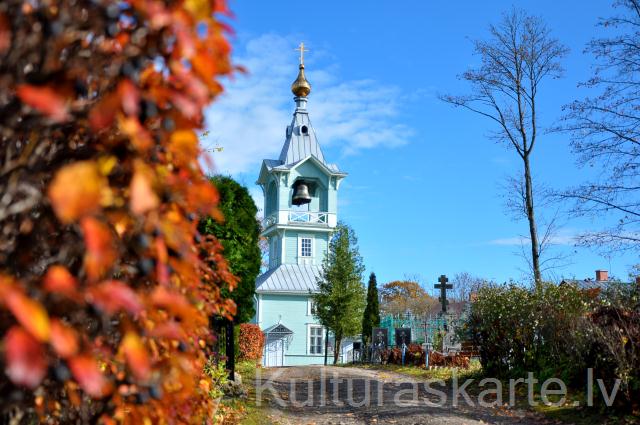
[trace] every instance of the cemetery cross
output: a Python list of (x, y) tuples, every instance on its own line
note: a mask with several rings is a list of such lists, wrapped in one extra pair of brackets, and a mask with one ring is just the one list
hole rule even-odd
[(442, 312), (444, 315), (447, 311), (448, 299), (447, 301), (446, 293), (447, 289), (453, 289), (453, 285), (447, 283), (448, 279), (445, 275), (441, 275), (438, 280), (440, 283), (434, 285), (434, 288), (440, 290), (440, 297), (439, 299), (442, 305)]

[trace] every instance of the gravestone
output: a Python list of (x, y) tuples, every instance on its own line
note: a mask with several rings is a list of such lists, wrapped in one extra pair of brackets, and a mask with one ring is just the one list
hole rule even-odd
[(395, 345), (398, 347), (402, 347), (404, 343), (404, 345), (409, 345), (411, 342), (411, 328), (396, 328), (395, 331)]
[(372, 344), (377, 347), (381, 347), (385, 348), (388, 344), (388, 328), (374, 328), (372, 334)]
[(461, 343), (458, 341), (456, 336), (454, 332), (447, 332), (443, 338), (443, 351), (446, 353), (453, 352), (457, 352), (461, 351), (462, 347)]

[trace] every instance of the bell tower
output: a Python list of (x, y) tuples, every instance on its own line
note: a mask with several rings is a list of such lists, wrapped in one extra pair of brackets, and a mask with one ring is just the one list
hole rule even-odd
[[(290, 87), (294, 96), (295, 108), (292, 121), (286, 128), (284, 144), (278, 159), (264, 159), (257, 183), (264, 191), (264, 218), (262, 235), (268, 240), (269, 252), (269, 271), (257, 279), (257, 291), (274, 288), (278, 285), (269, 278), (278, 268), (286, 267), (288, 276), (293, 279), (311, 272), (316, 277), (328, 247), (330, 235), (337, 223), (337, 199), (340, 182), (347, 175), (336, 166), (326, 161), (310, 119), (307, 104), (311, 86), (305, 77), (304, 54), (304, 47), (301, 43), (299, 69), (297, 77)], [(315, 279), (311, 277), (311, 282), (303, 285), (306, 292), (315, 290)], [(301, 282), (279, 282), (285, 286), (302, 289)]]

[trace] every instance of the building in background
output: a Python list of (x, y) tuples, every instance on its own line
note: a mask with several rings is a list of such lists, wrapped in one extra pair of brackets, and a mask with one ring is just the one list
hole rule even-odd
[(291, 88), (294, 95), (295, 109), (291, 124), (286, 127), (285, 142), (278, 159), (264, 159), (257, 183), (264, 191), (264, 219), (262, 236), (267, 239), (269, 252), (269, 269), (256, 280), (256, 312), (255, 321), (265, 333), (266, 341), (263, 361), (265, 366), (273, 366), (319, 364), (324, 363), (325, 330), (314, 317), (311, 295), (317, 290), (317, 283), (323, 260), (328, 249), (330, 236), (337, 223), (337, 205), (340, 182), (347, 175), (335, 165), (327, 162), (319, 144), (307, 110), (307, 97), (312, 88), (305, 77), (302, 54), (298, 76)]

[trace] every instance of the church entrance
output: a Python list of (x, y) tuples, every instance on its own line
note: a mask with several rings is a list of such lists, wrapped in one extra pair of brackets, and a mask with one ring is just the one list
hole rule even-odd
[(265, 344), (264, 367), (277, 367), (284, 366), (284, 352), (285, 342), (283, 338), (273, 340), (269, 341)]
[(289, 341), (294, 333), (282, 324), (279, 323), (268, 328), (263, 331), (265, 336), (266, 341), (264, 351), (263, 362), (265, 367), (277, 367), (284, 366), (284, 353)]

